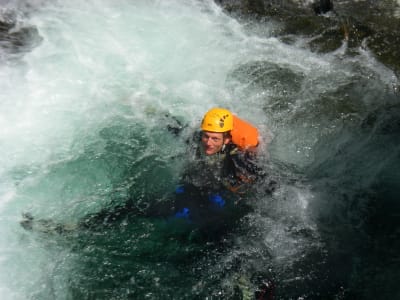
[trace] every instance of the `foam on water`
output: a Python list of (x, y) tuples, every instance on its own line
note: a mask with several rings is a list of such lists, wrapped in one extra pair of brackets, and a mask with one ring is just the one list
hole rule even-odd
[[(289, 281), (296, 277), (289, 270), (311, 252), (323, 249), (315, 222), (310, 216), (309, 204), (317, 201), (311, 186), (294, 170), (312, 165), (316, 158), (313, 148), (322, 139), (359, 116), (355, 111), (359, 109), (367, 113), (377, 105), (372, 98), (383, 94), (385, 85), (390, 86), (393, 74), (365, 54), (355, 61), (343, 57), (341, 53), (318, 55), (296, 45), (287, 45), (273, 37), (257, 35), (245, 30), (211, 1), (109, 1), (93, 0), (89, 1), (56, 1), (20, 2), (26, 11), (18, 21), (37, 27), (42, 40), (40, 45), (17, 59), (5, 53), (6, 61), (0, 68), (0, 146), (2, 154), (0, 158), (0, 290), (3, 299), (49, 299), (70, 297), (67, 280), (79, 267), (81, 258), (61, 241), (25, 231), (19, 225), (22, 211), (30, 211), (36, 215), (66, 221), (75, 221), (88, 212), (95, 212), (113, 200), (134, 196), (141, 200), (154, 195), (160, 196), (172, 186), (180, 165), (170, 158), (181, 154), (185, 142), (165, 134), (166, 114), (176, 116), (192, 128), (197, 126), (204, 112), (214, 105), (226, 106), (260, 128), (264, 142), (275, 136), (269, 152), (277, 164), (269, 166), (271, 173), (281, 180), (281, 188), (272, 196), (260, 193), (256, 212), (245, 221), (258, 239), (248, 238), (246, 234), (235, 236), (236, 251), (214, 259), (218, 261), (218, 271), (223, 273), (233, 265), (235, 258), (257, 253), (254, 259), (249, 259), (246, 271), (267, 259), (269, 265)], [(335, 99), (338, 88), (340, 95), (358, 92), (350, 86), (355, 79), (373, 95), (364, 97), (353, 108)], [(202, 275), (212, 273), (215, 267), (208, 261), (198, 267), (206, 269)], [(200, 282), (193, 290), (202, 290)]]

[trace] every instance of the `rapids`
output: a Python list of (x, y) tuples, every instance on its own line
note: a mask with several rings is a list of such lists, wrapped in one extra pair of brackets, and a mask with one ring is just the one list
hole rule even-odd
[[(72, 0), (68, 1), (4, 1), (1, 18), (12, 18), (16, 30), (26, 27), (34, 28), (24, 47), (12, 48), (5, 39), (0, 45), (0, 291), (3, 299), (229, 299), (251, 296), (263, 277), (275, 281), (277, 299), (386, 299), (400, 295), (396, 280), (399, 276), (399, 206), (398, 202), (400, 110), (397, 79), (391, 70), (382, 65), (364, 48), (350, 55), (346, 54), (346, 43), (335, 53), (317, 54), (307, 49), (301, 39), (291, 45), (284, 44), (268, 33), (278, 24), (272, 23), (262, 29), (255, 24), (244, 26), (224, 13), (214, 2), (193, 0), (143, 1)], [(271, 194), (265, 192), (268, 182), (259, 183), (251, 201), (255, 210), (242, 219), (239, 226), (217, 243), (198, 240), (195, 233), (172, 227), (158, 219), (134, 218), (101, 232), (76, 232), (66, 235), (26, 231), (19, 224), (22, 212), (30, 212), (36, 218), (46, 218), (69, 224), (79, 221), (84, 215), (131, 200), (141, 205), (168, 197), (176, 186), (184, 158), (185, 140), (198, 125), (204, 112), (216, 105), (226, 107), (258, 127), (262, 136), (260, 161), (270, 177), (279, 182), (278, 188)], [(179, 137), (168, 131), (167, 126), (176, 126), (177, 121), (188, 125)]]

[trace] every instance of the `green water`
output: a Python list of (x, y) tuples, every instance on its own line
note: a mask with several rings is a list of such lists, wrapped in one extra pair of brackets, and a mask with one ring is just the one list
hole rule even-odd
[[(396, 228), (396, 165), (398, 161), (398, 95), (392, 92), (393, 73), (380, 64), (364, 49), (350, 57), (345, 54), (346, 43), (335, 53), (323, 55), (313, 53), (299, 44), (287, 45), (268, 35), (268, 22), (262, 35), (249, 25), (245, 27), (226, 15), (212, 1), (93, 1), (32, 2), (18, 7), (16, 17), (20, 23), (36, 27), (42, 41), (31, 50), (21, 53), (1, 52), (0, 79), (0, 264), (0, 292), (3, 299), (233, 299), (253, 294), (261, 279), (271, 278), (276, 282), (278, 299), (338, 299), (350, 291), (347, 297), (374, 294), (371, 282), (376, 279), (386, 296), (392, 291), (396, 270), (395, 242)], [(261, 181), (247, 200), (253, 209), (222, 235), (212, 238), (191, 224), (158, 218), (146, 218), (131, 214), (111, 224), (59, 234), (24, 230), (19, 224), (22, 213), (29, 212), (37, 219), (48, 219), (73, 226), (89, 214), (112, 209), (129, 201), (140, 207), (172, 198), (185, 161), (186, 141), (198, 126), (204, 112), (215, 105), (227, 107), (261, 129), (260, 164), (280, 185), (273, 194), (266, 193), (268, 181)], [(176, 120), (188, 125), (178, 137), (166, 128), (177, 125)], [(378, 263), (378, 256), (390, 254), (394, 259)], [(369, 276), (375, 266), (379, 275)], [(373, 220), (378, 220), (382, 227), (375, 227)], [(395, 232), (387, 235), (386, 228)]]

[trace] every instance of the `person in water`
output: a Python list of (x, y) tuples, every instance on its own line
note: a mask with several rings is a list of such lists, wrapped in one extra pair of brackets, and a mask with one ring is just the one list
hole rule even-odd
[[(104, 228), (104, 226), (112, 226), (122, 220), (126, 220), (127, 216), (162, 217), (173, 222), (177, 220), (179, 225), (183, 222), (194, 226), (201, 231), (201, 236), (208, 238), (217, 238), (234, 226), (236, 222), (252, 208), (244, 201), (246, 193), (259, 178), (265, 176), (257, 164), (256, 156), (258, 143), (258, 130), (232, 114), (229, 110), (222, 108), (213, 108), (204, 115), (200, 128), (189, 142), (187, 166), (181, 177), (180, 183), (167, 202), (162, 201), (151, 204), (145, 209), (138, 208), (133, 200), (112, 209), (108, 208), (87, 216), (77, 224), (73, 225), (56, 223), (51, 220), (34, 220), (32, 216), (26, 213), (21, 224), (25, 229), (41, 228), (40, 231), (49, 232), (66, 233), (81, 229), (95, 230)], [(271, 280), (263, 280), (259, 287), (254, 293), (255, 299), (261, 300), (273, 299), (274, 286)], [(240, 294), (245, 293), (240, 289)], [(241, 287), (245, 290), (250, 289)]]
[[(192, 139), (188, 141), (187, 159), (186, 166), (176, 189), (167, 201), (154, 201), (145, 208), (139, 208), (133, 199), (122, 205), (116, 206), (112, 210), (106, 209), (87, 217), (81, 222), (81, 226), (93, 228), (99, 225), (112, 224), (125, 218), (128, 213), (148, 217), (163, 217), (169, 219), (183, 219), (201, 229), (209, 235), (218, 236), (248, 211), (250, 207), (242, 200), (253, 184), (263, 173), (256, 163), (256, 152), (258, 144), (258, 132), (256, 128), (235, 116), (228, 110), (224, 108), (212, 108), (204, 116), (201, 123), (200, 130), (195, 132)], [(235, 124), (243, 126), (242, 131), (238, 128), (234, 128)]]
[(221, 225), (238, 218), (237, 213), (244, 212), (245, 203), (240, 201), (250, 189), (252, 185), (262, 174), (262, 170), (257, 166), (256, 155), (258, 143), (258, 132), (256, 128), (234, 115), (228, 110), (224, 108), (212, 108), (203, 117), (199, 131), (194, 134), (193, 139), (189, 144), (188, 159), (187, 165), (181, 177), (182, 184), (177, 188), (174, 206), (175, 216), (189, 219), (198, 224)]
[[(50, 220), (37, 220), (42, 226), (61, 233), (80, 228), (94, 228), (112, 224), (124, 219), (128, 214), (149, 217), (161, 217), (187, 220), (199, 227), (213, 227), (214, 231), (218, 231), (239, 218), (248, 211), (249, 206), (241, 201), (254, 182), (263, 175), (262, 170), (256, 165), (256, 152), (258, 144), (258, 133), (257, 129), (234, 115), (228, 110), (224, 108), (212, 108), (204, 116), (201, 123), (200, 130), (195, 133), (192, 140), (188, 142), (188, 159), (186, 168), (181, 177), (180, 183), (168, 201), (155, 201), (144, 208), (139, 208), (133, 198), (122, 205), (117, 205), (111, 209), (107, 208), (85, 217), (79, 224), (72, 226), (57, 224)], [(25, 214), (21, 225), (27, 229), (33, 228), (33, 217), (29, 214)]]
[[(234, 115), (229, 110), (222, 108), (213, 108), (206, 113), (203, 118), (201, 124), (201, 131), (194, 134), (194, 141), (189, 150), (189, 155), (192, 154), (189, 160), (189, 166), (183, 176), (183, 180), (198, 186), (216, 190), (216, 191), (226, 189), (236, 193), (244, 193), (257, 178), (261, 174), (261, 170), (256, 163), (256, 152), (258, 144), (258, 133), (257, 129)], [(201, 175), (202, 179), (197, 176)]]

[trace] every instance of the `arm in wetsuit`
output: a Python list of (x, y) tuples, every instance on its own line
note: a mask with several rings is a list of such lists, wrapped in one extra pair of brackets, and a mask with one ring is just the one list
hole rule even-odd
[(226, 157), (224, 163), (224, 186), (229, 190), (236, 193), (244, 193), (256, 182), (258, 178), (264, 176), (264, 172), (257, 164), (257, 159), (255, 151), (243, 151), (238, 148), (235, 144), (228, 144), (225, 151), (227, 152)]

